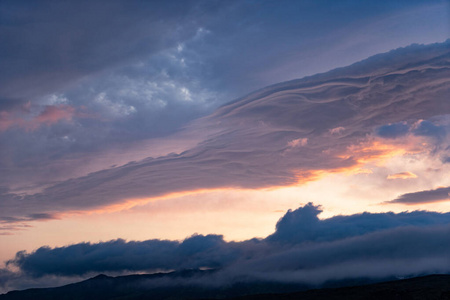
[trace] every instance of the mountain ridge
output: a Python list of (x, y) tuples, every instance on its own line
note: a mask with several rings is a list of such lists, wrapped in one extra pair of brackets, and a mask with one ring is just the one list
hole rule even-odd
[[(327, 299), (336, 300), (347, 299), (351, 300), (368, 299), (381, 299), (387, 300), (402, 299), (422, 299), (426, 300), (443, 299), (450, 299), (450, 274), (436, 274), (405, 279), (391, 280), (364, 284), (365, 279), (358, 279), (362, 283), (355, 285), (355, 281), (337, 282), (330, 282), (323, 288), (315, 288), (297, 285), (286, 285), (261, 282), (246, 283), (243, 281), (230, 286), (214, 288), (194, 284), (154, 288), (148, 288), (144, 285), (150, 280), (157, 280), (163, 278), (172, 280), (180, 276), (188, 280), (198, 276), (206, 276), (215, 270), (204, 271), (198, 270), (185, 270), (180, 272), (132, 275), (114, 277), (101, 274), (83, 281), (53, 288), (36, 288), (19, 291), (11, 291), (0, 296), (0, 300), (44, 300), (63, 299), (67, 300), (76, 299), (116, 300), (123, 299), (133, 300), (154, 299), (183, 299), (198, 300), (203, 299), (258, 300), (292, 299), (313, 300)], [(270, 288), (265, 292), (259, 292), (263, 286)]]

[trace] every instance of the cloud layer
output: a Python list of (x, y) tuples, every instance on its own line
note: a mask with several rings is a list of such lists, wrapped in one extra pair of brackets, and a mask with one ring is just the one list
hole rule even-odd
[[(344, 68), (271, 86), (249, 93), (264, 86), (346, 65), (374, 54), (416, 42), (427, 43), (445, 40), (448, 36), (448, 2), (419, 0), (406, 3), (377, 2), (370, 5), (354, 0), (342, 2), (304, 1), (207, 1), (113, 1), (41, 2), (5, 0), (0, 4), (0, 36), (3, 42), (0, 51), (0, 233), (3, 238), (29, 228), (34, 221), (54, 220), (76, 214), (118, 211), (176, 193), (180, 195), (213, 189), (256, 189), (301, 185), (331, 173), (356, 172), (360, 166), (399, 154), (416, 153), (434, 160), (432, 168), (444, 170), (450, 156), (450, 79), (450, 42), (425, 45), (416, 44), (378, 55)], [(309, 205), (288, 213), (278, 222), (276, 232), (265, 239), (255, 239), (242, 242), (225, 242), (221, 235), (193, 236), (181, 242), (158, 240), (131, 242), (120, 240), (94, 244), (86, 242), (58, 248), (43, 247), (31, 253), (19, 252), (6, 269), (0, 270), (0, 283), (9, 286), (52, 278), (51, 282), (99, 272), (125, 273), (163, 269), (208, 267), (221, 268), (220, 279), (228, 281), (244, 277), (316, 283), (348, 276), (380, 276), (421, 272), (447, 271), (443, 252), (448, 244), (436, 242), (448, 233), (448, 215), (420, 212), (400, 214), (366, 214), (318, 220), (319, 208)], [(416, 191), (410, 187), (417, 181), (424, 181), (421, 169), (397, 169), (383, 172), (384, 185), (409, 190), (390, 203), (424, 203), (446, 200), (448, 181), (433, 182), (432, 177)], [(226, 101), (248, 94), (226, 105)], [(390, 241), (403, 241), (403, 246)]]
[(408, 276), (438, 272), (450, 272), (448, 257), (450, 226), (450, 214), (419, 211), (400, 213), (384, 213), (374, 214), (368, 213), (346, 216), (338, 216), (322, 220), (317, 217), (321, 212), (321, 208), (310, 203), (293, 211), (288, 211), (278, 222), (274, 233), (264, 239), (254, 239), (241, 242), (225, 242), (221, 235), (194, 235), (182, 241), (150, 240), (140, 242), (134, 241), (115, 240), (97, 243), (83, 243), (54, 248), (42, 247), (30, 253), (23, 251), (17, 253), (15, 258), (7, 262), (7, 265), (17, 267), (20, 272), (13, 272), (6, 269), (1, 270), (4, 280), (3, 287), (10, 287), (17, 283), (14, 278), (32, 278), (36, 280), (52, 276), (77, 278), (98, 273), (120, 274), (130, 272), (149, 272), (161, 270), (178, 270), (190, 268), (216, 268), (221, 270), (202, 284), (213, 284), (217, 280), (223, 283), (230, 283), (240, 280), (260, 280), (297, 283), (312, 285), (321, 284), (327, 281), (356, 278), (381, 278), (395, 276)]
[(397, 198), (389, 202), (392, 203), (415, 204), (420, 203), (430, 203), (442, 201), (450, 201), (450, 187), (442, 187), (435, 189), (431, 190), (421, 191), (410, 193), (408, 193), (401, 195)]
[[(444, 40), (448, 37), (446, 12), (449, 4), (444, 1), (431, 2), (422, 0), (399, 3), (372, 2), (369, 9), (366, 4), (352, 0), (343, 3), (272, 1), (173, 1), (169, 4), (164, 1), (99, 1), (95, 3), (87, 1), (67, 2), (40, 1), (39, 5), (30, 1), (5, 0), (0, 7), (0, 33), (4, 46), (0, 51), (0, 144), (1, 183), (17, 193), (41, 191), (55, 182), (86, 175), (125, 162), (106, 154), (110, 149), (121, 151), (130, 156), (140, 142), (174, 133), (196, 118), (207, 115), (220, 105), (267, 85), (344, 66), (374, 54), (416, 42), (427, 43)], [(62, 107), (66, 107), (66, 114), (47, 123), (35, 118), (48, 107)], [(321, 26), (310, 26), (319, 20)]]
[[(206, 4), (190, 1), (179, 1), (169, 4), (162, 1), (147, 3), (120, 1), (102, 1), (95, 3), (84, 1), (74, 3), (65, 1), (56, 4), (51, 1), (44, 1), (37, 5), (32, 5), (28, 2), (5, 1), (2, 5), (1, 11), (3, 24), (1, 32), (5, 47), (1, 49), (1, 59), (3, 72), (0, 76), (1, 87), (0, 92), (3, 107), (25, 102), (53, 92), (85, 76), (156, 53), (194, 35), (197, 28), (207, 18), (208, 12), (212, 12), (218, 7), (212, 2)], [(164, 14), (164, 20), (158, 17)], [(83, 10), (83, 15), (76, 13)]]
[[(140, 199), (162, 196), (171, 193), (217, 188), (262, 188), (274, 186), (286, 186), (316, 179), (322, 172), (337, 172), (356, 167), (362, 162), (389, 154), (389, 148), (383, 147), (373, 134), (374, 132), (389, 137), (399, 136), (398, 125), (390, 125), (406, 120), (415, 125), (410, 130), (414, 135), (431, 139), (430, 143), (439, 143), (446, 135), (445, 130), (431, 121), (424, 120), (434, 116), (450, 113), (448, 98), (450, 87), (450, 70), (447, 66), (450, 56), (447, 43), (425, 46), (413, 46), (377, 56), (351, 66), (315, 76), (280, 84), (266, 88), (220, 108), (210, 116), (197, 120), (184, 130), (193, 134), (200, 133), (208, 137), (195, 147), (180, 154), (176, 154), (129, 163), (58, 183), (38, 193), (31, 195), (18, 195), (6, 189), (2, 195), (0, 218), (5, 222), (14, 218), (20, 220), (34, 214), (56, 215), (64, 212), (96, 210), (128, 201), (139, 203)], [(394, 135), (385, 133), (394, 130)]]

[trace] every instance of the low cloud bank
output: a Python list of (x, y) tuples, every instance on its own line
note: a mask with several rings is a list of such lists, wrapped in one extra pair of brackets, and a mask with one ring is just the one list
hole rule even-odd
[[(41, 282), (40, 279), (57, 278), (80, 278), (100, 273), (121, 274), (189, 269), (190, 268), (215, 268), (220, 270), (210, 276), (210, 280), (202, 280), (202, 284), (232, 283), (241, 280), (261, 280), (319, 285), (327, 281), (355, 278), (376, 278), (450, 272), (448, 252), (450, 248), (450, 213), (440, 213), (424, 211), (418, 211), (399, 213), (367, 213), (344, 216), (337, 216), (327, 219), (318, 219), (321, 208), (310, 203), (295, 210), (287, 212), (277, 223), (275, 232), (264, 239), (253, 239), (240, 242), (226, 242), (221, 235), (194, 235), (182, 241), (159, 240), (135, 241), (115, 240), (97, 243), (82, 243), (56, 248), (42, 247), (30, 253), (24, 251), (18, 252), (14, 258), (6, 263), (7, 268), (1, 270), (0, 283), (5, 290), (13, 288), (25, 278), (29, 281)], [(11, 268), (19, 269), (14, 273)]]

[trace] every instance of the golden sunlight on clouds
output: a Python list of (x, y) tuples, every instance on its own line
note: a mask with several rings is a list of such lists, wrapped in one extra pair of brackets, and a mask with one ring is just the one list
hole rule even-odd
[[(172, 193), (157, 197), (127, 199), (122, 202), (102, 207), (88, 211), (87, 214), (97, 214), (118, 212), (131, 209), (137, 207), (140, 209), (149, 203), (167, 201), (171, 199), (178, 199), (188, 197), (201, 197), (198, 195), (211, 194), (225, 194), (229, 193), (238, 194), (245, 192), (247, 194), (263, 194), (259, 198), (271, 197), (271, 191), (278, 191), (305, 185), (312, 182), (323, 180), (331, 175), (335, 177), (340, 174), (345, 178), (358, 175), (365, 177), (373, 173), (373, 168), (381, 166), (388, 160), (393, 157), (400, 157), (413, 151), (406, 149), (399, 144), (395, 144), (383, 143), (376, 139), (370, 137), (366, 141), (359, 144), (348, 147), (348, 153), (339, 157), (346, 159), (353, 158), (358, 164), (345, 168), (341, 168), (333, 170), (299, 170), (296, 174), (298, 180), (296, 185), (292, 187), (280, 187), (264, 188), (253, 190), (248, 190), (228, 188), (210, 189), (202, 189)], [(345, 204), (345, 198), (337, 202), (344, 204), (342, 209), (338, 209), (339, 213), (361, 212), (365, 207), (353, 204), (352, 207), (359, 207), (356, 211), (347, 208)], [(313, 202), (317, 203), (321, 201), (321, 190), (324, 188), (320, 187), (312, 193), (316, 196), (302, 203)], [(294, 147), (306, 145), (307, 140), (292, 140), (289, 146)], [(332, 199), (330, 207), (334, 207), (333, 203), (337, 197), (335, 193), (334, 195), (327, 195), (327, 199)], [(333, 190), (334, 184), (327, 183), (326, 190)], [(204, 202), (195, 204), (201, 207), (210, 202), (210, 200), (205, 200)], [(396, 176), (408, 176), (411, 178), (417, 175), (410, 173)], [(288, 208), (294, 208), (299, 205), (293, 201)], [(84, 213), (75, 211), (65, 215)], [(304, 191), (299, 191), (299, 195), (303, 196)], [(269, 209), (272, 210), (278, 210), (277, 206)], [(274, 199), (280, 199), (276, 195)], [(342, 183), (344, 186), (348, 183)]]
[(363, 164), (369, 163), (375, 161), (379, 164), (382, 164), (385, 160), (395, 156), (404, 155), (408, 150), (403, 147), (403, 145), (399, 145), (383, 142), (379, 140), (375, 139), (370, 139), (367, 141), (365, 141), (357, 145), (352, 145), (348, 147), (348, 153), (341, 158), (347, 158), (354, 157), (358, 163)]
[(387, 178), (388, 179), (408, 179), (417, 178), (417, 175), (411, 172), (407, 172), (402, 172), (388, 175)]
[[(366, 211), (384, 211), (392, 208), (386, 206), (382, 203), (396, 198), (400, 194), (418, 190), (436, 188), (435, 184), (446, 185), (450, 184), (446, 176), (442, 177), (445, 172), (441, 162), (436, 158), (429, 157), (426, 147), (416, 139), (412, 142), (408, 139), (397, 141), (390, 141), (369, 137), (365, 141), (347, 148), (348, 152), (340, 158), (352, 158), (358, 163), (351, 167), (332, 170), (299, 170), (296, 175), (298, 180), (296, 185), (285, 187), (277, 187), (248, 190), (231, 188), (203, 189), (173, 193), (158, 197), (128, 199), (120, 203), (91, 210), (86, 214), (110, 214), (125, 211), (135, 213), (145, 211), (151, 214), (157, 214), (170, 211), (180, 214), (201, 211), (205, 213), (212, 211), (219, 213), (229, 211), (259, 211), (263, 214), (297, 207), (308, 202), (312, 202), (323, 205), (325, 210), (322, 217), (340, 214), (348, 214)], [(414, 183), (406, 182), (391, 184), (392, 179), (415, 179)], [(229, 234), (231, 239), (244, 238), (244, 235)], [(82, 214), (83, 212), (65, 213), (66, 216)], [(295, 140), (296, 147), (301, 141)], [(412, 171), (403, 171), (406, 167)], [(398, 206), (397, 210), (402, 210), (402, 206)], [(430, 168), (435, 171), (430, 175)], [(257, 228), (265, 225), (259, 224)], [(430, 183), (430, 178), (435, 178)], [(419, 180), (419, 176), (425, 180)]]
[[(204, 234), (223, 234), (226, 240), (243, 240), (255, 237), (264, 237), (272, 233), (279, 218), (289, 209), (294, 209), (309, 202), (322, 206), (324, 211), (319, 217), (326, 218), (336, 215), (349, 215), (366, 211), (375, 212), (417, 210), (450, 211), (450, 202), (410, 205), (406, 206), (398, 203), (386, 204), (386, 202), (395, 199), (401, 194), (432, 189), (442, 186), (450, 186), (450, 164), (443, 164), (438, 157), (430, 156), (427, 150), (407, 143), (404, 147), (397, 140), (395, 144), (382, 143), (376, 139), (349, 148), (348, 156), (353, 156), (358, 163), (353, 167), (330, 171), (319, 170), (306, 172), (298, 172), (299, 183), (292, 186), (267, 188), (254, 190), (226, 188), (210, 190), (204, 189), (170, 194), (162, 197), (135, 199), (129, 199), (119, 204), (104, 207), (87, 212), (73, 212), (62, 214), (59, 221), (33, 222), (33, 230), (26, 230), (14, 235), (4, 237), (9, 244), (27, 250), (32, 250), (41, 245), (58, 246), (84, 241), (95, 241), (123, 238), (130, 240), (144, 240), (156, 238), (181, 240), (195, 233)], [(4, 257), (11, 257), (13, 249), (3, 249), (0, 255)], [(391, 180), (395, 178), (410, 178), (415, 180)]]

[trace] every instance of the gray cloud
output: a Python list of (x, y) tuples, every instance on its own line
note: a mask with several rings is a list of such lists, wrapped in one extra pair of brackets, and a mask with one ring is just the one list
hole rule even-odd
[(254, 239), (241, 242), (225, 242), (221, 235), (194, 235), (180, 242), (165, 240), (132, 241), (116, 240), (92, 244), (83, 243), (54, 248), (42, 247), (30, 253), (23, 251), (17, 253), (15, 258), (9, 261), (6, 265), (18, 267), (21, 273), (14, 273), (4, 268), (5, 286), (8, 278), (11, 282), (15, 277), (36, 278), (85, 276), (101, 272), (118, 274), (126, 272), (146, 272), (158, 270), (174, 270), (205, 267), (221, 269), (208, 280), (202, 279), (202, 284), (229, 283), (243, 279), (320, 284), (326, 281), (363, 277), (378, 278), (393, 276), (406, 276), (436, 272), (450, 272), (446, 263), (450, 245), (447, 237), (450, 232), (450, 214), (419, 211), (398, 214), (392, 213), (368, 213), (346, 216), (338, 216), (322, 220), (317, 217), (322, 210), (310, 203), (296, 210), (287, 212), (280, 220), (273, 234), (264, 239)]
[(435, 189), (403, 194), (393, 200), (388, 202), (389, 203), (413, 204), (422, 203), (430, 203), (442, 201), (450, 201), (450, 187), (442, 187)]
[(87, 1), (61, 1), (57, 3), (50, 1), (43, 1), (38, 4), (28, 1), (18, 3), (14, 1), (3, 1), (1, 11), (2, 28), (0, 32), (4, 46), (0, 53), (2, 67), (0, 97), (8, 106), (14, 101), (28, 101), (60, 89), (69, 83), (88, 75), (156, 53), (194, 35), (197, 28), (217, 6), (215, 2), (202, 3), (190, 1), (180, 1), (169, 3), (160, 0), (149, 3), (122, 1), (98, 1), (94, 3)]
[(293, 211), (289, 210), (277, 223), (275, 233), (267, 237), (268, 241), (273, 242), (297, 244), (307, 242), (319, 242), (332, 241), (350, 237), (357, 236), (376, 231), (400, 227), (415, 226), (440, 225), (449, 223), (450, 213), (443, 214), (423, 211), (405, 212), (396, 214), (391, 212), (374, 214), (370, 213), (365, 213), (346, 216), (337, 216), (327, 219), (321, 220), (317, 217), (322, 211), (320, 207), (314, 206), (310, 203)]
[[(197, 40), (198, 31), (217, 18), (219, 13), (236, 4), (232, 1), (223, 2), (175, 1), (155, 1), (149, 2), (116, 0), (118, 1), (58, 1), (43, 1), (38, 4), (31, 1), (2, 1), (0, 8), (0, 34), (3, 46), (0, 50), (0, 66), (3, 71), (0, 75), (0, 141), (3, 146), (0, 152), (0, 165), (3, 171), (0, 180), (13, 189), (19, 187), (23, 190), (43, 187), (58, 181), (87, 174), (79, 170), (86, 155), (102, 155), (97, 152), (154, 137), (158, 137), (175, 131), (188, 121), (208, 112), (218, 96), (201, 84), (195, 75), (206, 73), (204, 69), (198, 66), (204, 63), (197, 58), (187, 59), (184, 66), (180, 63), (186, 54), (178, 55), (177, 46), (191, 40)], [(51, 122), (38, 122), (37, 117), (47, 107), (52, 107), (63, 105), (74, 112), (73, 117)], [(192, 97), (192, 101), (183, 101), (186, 93)]]
[[(210, 235), (206, 236), (197, 235), (186, 239), (182, 242), (158, 240), (151, 240), (140, 242), (126, 242), (122, 240), (116, 240), (97, 244), (83, 243), (55, 249), (44, 247), (40, 248), (31, 256), (24, 252), (18, 252), (14, 260), (7, 264), (13, 264), (20, 267), (23, 272), (38, 277), (45, 275), (52, 275), (67, 276), (82, 275), (93, 272), (115, 272), (120, 271), (165, 270), (189, 268), (199, 268), (204, 266), (215, 267), (221, 266), (226, 258), (226, 251), (232, 252), (232, 247), (227, 246), (228, 249), (224, 249), (225, 243), (221, 236)], [(62, 263), (49, 264), (50, 261)], [(66, 257), (72, 257), (68, 261)]]
[(351, 278), (383, 278), (391, 276), (410, 276), (434, 273), (448, 273), (448, 250), (450, 245), (445, 238), (450, 232), (450, 226), (445, 226), (425, 228), (411, 227), (399, 228), (336, 241), (330, 243), (310, 244), (281, 251), (260, 259), (250, 260), (237, 266), (236, 271), (252, 270), (255, 275), (260, 278), (292, 282), (300, 282), (312, 284), (320, 284), (327, 280), (339, 280)]
[[(373, 3), (369, 10), (366, 5), (354, 0), (341, 3), (330, 3), (310, 1), (295, 3), (288, 1), (280, 3), (254, 1), (240, 2), (194, 1), (177, 1), (169, 3), (162, 1), (145, 2), (116, 0), (112, 1), (79, 1), (75, 3), (70, 1), (41, 1), (38, 5), (31, 1), (3, 1), (0, 9), (2, 28), (0, 33), (5, 44), (0, 53), (2, 67), (0, 97), (4, 102), (36, 100), (36, 95), (43, 95), (63, 90), (66, 85), (77, 79), (132, 62), (147, 58), (163, 50), (189, 40), (201, 26), (212, 33), (207, 41), (192, 46), (192, 55), (202, 56), (212, 68), (212, 74), (219, 74), (221, 78), (219, 86), (235, 89), (238, 95), (272, 83), (327, 70), (382, 51), (414, 42), (428, 42), (440, 40), (449, 31), (441, 30), (446, 3), (430, 3), (426, 1), (414, 1), (399, 4), (385, 3)], [(374, 27), (379, 30), (397, 24), (386, 15), (403, 13), (401, 20), (407, 19), (410, 11), (420, 12), (413, 15), (416, 19), (433, 16), (432, 24), (436, 24), (426, 35), (411, 24), (409, 30), (399, 28), (403, 35), (389, 38), (384, 34), (382, 39), (369, 28)], [(348, 46), (348, 31), (359, 35), (364, 28), (377, 43), (369, 43), (363, 38), (354, 38)], [(318, 57), (316, 49), (331, 49)], [(308, 26), (320, 19), (320, 26)], [(269, 50), (267, 40), (272, 40)], [(230, 49), (229, 45), (235, 45), (236, 49)], [(422, 10), (430, 13), (421, 15)], [(211, 85), (215, 80), (207, 80)], [(268, 51), (257, 51), (264, 48)]]
[[(185, 130), (194, 134), (200, 133), (209, 136), (195, 147), (182, 153), (156, 158), (150, 158), (57, 183), (34, 195), (3, 194), (0, 217), (11, 216), (19, 217), (36, 213), (55, 213), (73, 210), (88, 210), (105, 206), (129, 199), (154, 197), (173, 192), (210, 188), (232, 187), (237, 188), (257, 188), (273, 186), (284, 186), (308, 180), (315, 170), (335, 170), (355, 166), (360, 155), (377, 155), (377, 149), (372, 153), (347, 152), (349, 146), (358, 144), (368, 135), (384, 124), (397, 123), (403, 120), (427, 119), (435, 115), (450, 113), (448, 77), (450, 70), (446, 64), (450, 56), (447, 43), (425, 46), (413, 46), (374, 57), (346, 68), (269, 87), (256, 92), (234, 102), (221, 107), (209, 116), (193, 122)], [(330, 134), (330, 128), (345, 127), (345, 134), (337, 135)], [(293, 140), (303, 139), (308, 142), (292, 147)]]
[[(417, 1), (399, 4), (381, 2), (372, 4), (370, 10), (359, 1), (352, 0), (341, 3), (307, 2), (211, 1), (141, 2), (137, 1), (55, 2), (3, 1), (0, 10), (2, 24), (0, 34), (5, 45), (0, 51), (0, 62), (3, 72), (0, 76), (0, 131), (9, 128), (0, 134), (0, 165), (7, 176), (0, 176), (0, 180), (16, 191), (37, 190), (63, 180), (86, 175), (86, 157), (102, 157), (106, 151), (175, 132), (197, 117), (206, 115), (223, 103), (266, 85), (342, 66), (376, 53), (414, 42), (431, 42), (443, 39), (443, 21), (447, 20), (443, 14), (446, 4)], [(21, 122), (35, 119), (45, 108), (64, 104), (74, 114), (70, 117), (38, 124), (31, 130), (26, 130)], [(398, 29), (401, 34), (379, 37), (384, 28)], [(422, 33), (423, 26), (415, 27), (423, 17), (433, 30)], [(412, 24), (405, 30), (397, 24)], [(122, 164), (113, 160), (105, 166)], [(309, 26), (320, 20), (320, 26)], [(400, 55), (395, 60), (409, 59)]]
[(12, 217), (4, 216), (0, 217), (0, 235), (11, 235), (19, 231), (26, 230), (32, 227), (28, 222), (36, 221), (53, 220), (58, 219), (58, 216), (46, 213), (34, 213), (21, 217)]

